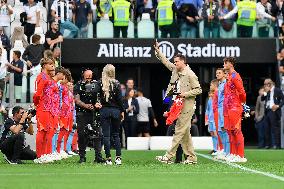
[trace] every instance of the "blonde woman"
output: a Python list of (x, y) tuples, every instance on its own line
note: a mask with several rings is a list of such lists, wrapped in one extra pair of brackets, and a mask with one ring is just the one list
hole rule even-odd
[(121, 93), (120, 87), (120, 83), (115, 79), (115, 68), (112, 64), (108, 64), (103, 68), (102, 77), (100, 82), (101, 90), (101, 106), (102, 104), (101, 113), (101, 122), (103, 134), (103, 138), (104, 146), (106, 157), (106, 165), (113, 165), (110, 152), (110, 140), (111, 136), (114, 140), (114, 142), (116, 153), (115, 165), (121, 165), (121, 147), (119, 135), (120, 131), (120, 124), (124, 117), (124, 111)]

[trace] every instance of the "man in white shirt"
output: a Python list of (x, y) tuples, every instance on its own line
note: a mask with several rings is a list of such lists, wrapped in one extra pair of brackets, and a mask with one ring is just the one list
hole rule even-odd
[(25, 25), (25, 34), (27, 37), (28, 41), (30, 41), (30, 37), (34, 34), (35, 28), (35, 27), (39, 27), (40, 13), (40, 9), (38, 5), (33, 1), (35, 0), (28, 0), (28, 2), (24, 7), (25, 11), (27, 15), (27, 23)]
[(2, 26), (6, 35), (10, 38), (11, 34), (10, 29), (10, 21), (11, 23), (10, 18), (11, 14), (13, 14), (13, 9), (11, 5), (7, 4), (7, 0), (1, 0), (0, 5), (0, 26)]
[(149, 114), (150, 114), (154, 121), (154, 126), (157, 127), (158, 125), (157, 121), (154, 114), (150, 100), (143, 96), (143, 94), (142, 90), (138, 90), (137, 92), (138, 96), (136, 99), (137, 99), (139, 106), (139, 112), (137, 116), (137, 122), (138, 120), (137, 129), (138, 137), (142, 137), (142, 136), (146, 137), (150, 137), (150, 121)]
[(64, 31), (65, 29), (70, 31), (70, 33), (65, 37), (68, 38), (73, 38), (77, 36), (78, 34), (79, 29), (78, 28), (75, 24), (71, 22), (69, 12), (70, 14), (69, 10), (74, 8), (74, 5), (72, 4), (67, 0), (54, 0), (54, 1), (51, 7), (51, 14), (54, 19), (58, 20), (58, 22), (60, 25), (60, 31), (64, 36)]
[(266, 100), (265, 101), (265, 119), (267, 126), (265, 129), (265, 144), (267, 149), (271, 147), (275, 149), (281, 148), (280, 147), (281, 140), (280, 136), (280, 132), (281, 128), (280, 124), (281, 120), (281, 107), (283, 106), (284, 102), (284, 97), (283, 93), (280, 88), (275, 87), (275, 86), (274, 82), (270, 79), (265, 79), (264, 83), (264, 87), (265, 91), (263, 96), (261, 98), (262, 101)]

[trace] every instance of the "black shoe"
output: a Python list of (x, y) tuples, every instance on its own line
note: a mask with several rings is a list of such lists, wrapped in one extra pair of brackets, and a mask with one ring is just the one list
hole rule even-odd
[(15, 159), (17, 160), (11, 160), (12, 164), (25, 164), (19, 159)]
[(16, 164), (18, 163), (14, 163), (11, 159), (12, 158), (8, 158), (5, 154), (3, 154), (4, 160), (9, 164)]
[(107, 161), (105, 159), (101, 158), (96, 158), (94, 161), (94, 163), (101, 163), (103, 164)]
[(80, 163), (81, 164), (86, 162), (86, 158), (84, 157), (80, 157), (80, 159), (78, 163)]

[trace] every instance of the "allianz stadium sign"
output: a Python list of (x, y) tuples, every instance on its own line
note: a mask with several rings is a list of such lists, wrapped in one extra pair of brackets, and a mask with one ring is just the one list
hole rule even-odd
[[(275, 39), (229, 39), (231, 40), (219, 39), (212, 40), (198, 39), (193, 40), (187, 39), (163, 39), (158, 40), (160, 49), (170, 61), (171, 61), (175, 54), (180, 53), (186, 56), (188, 63), (220, 63), (224, 57), (233, 56), (237, 58), (238, 62), (243, 63), (272, 63), (276, 62), (276, 43)], [(144, 63), (158, 63), (158, 62), (153, 49), (153, 44), (154, 40), (150, 39), (75, 39), (65, 40), (64, 38), (63, 49), (63, 63)]]

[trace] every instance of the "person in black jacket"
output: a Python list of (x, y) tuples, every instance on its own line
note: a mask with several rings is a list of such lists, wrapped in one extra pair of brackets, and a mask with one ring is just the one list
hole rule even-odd
[(124, 108), (126, 114), (125, 115), (124, 127), (126, 144), (127, 146), (127, 137), (137, 137), (137, 115), (139, 112), (139, 105), (137, 99), (133, 96), (135, 96), (135, 92), (134, 89), (131, 89), (126, 92), (127, 96), (123, 102)]
[(101, 118), (101, 123), (103, 134), (103, 140), (106, 157), (107, 158), (106, 163), (108, 165), (112, 165), (112, 162), (110, 150), (110, 142), (111, 136), (114, 141), (114, 145), (116, 152), (116, 156), (115, 165), (121, 165), (121, 147), (119, 135), (120, 131), (120, 126), (121, 122), (124, 118), (124, 109), (123, 104), (120, 87), (120, 83), (115, 79), (115, 68), (112, 64), (108, 64), (103, 68), (102, 77), (100, 82), (101, 90), (100, 95), (101, 93), (101, 103), (102, 107), (100, 112)]
[(198, 12), (194, 5), (192, 4), (182, 4), (179, 10), (178, 11), (178, 19), (180, 27), (180, 37), (183, 38), (196, 38), (197, 30), (197, 26)]
[(280, 148), (280, 138), (281, 118), (281, 107), (283, 106), (284, 102), (284, 96), (282, 91), (278, 88), (276, 88), (274, 82), (270, 79), (265, 79), (264, 84), (265, 93), (264, 94), (261, 98), (262, 101), (265, 101), (265, 119), (267, 123), (267, 126), (265, 130), (265, 139), (266, 147), (267, 149), (271, 147), (271, 146), (275, 149)]

